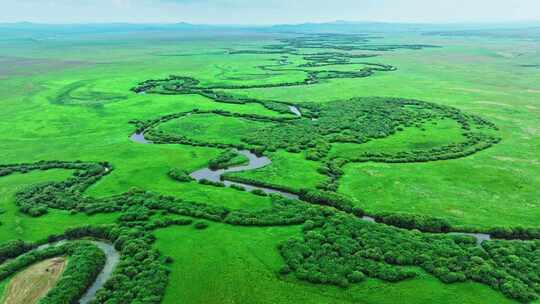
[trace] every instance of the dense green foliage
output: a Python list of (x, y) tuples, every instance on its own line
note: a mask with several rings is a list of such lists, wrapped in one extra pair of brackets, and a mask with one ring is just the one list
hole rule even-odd
[(223, 169), (237, 165), (243, 164), (247, 162), (247, 158), (231, 149), (227, 149), (215, 158), (209, 161), (209, 168), (213, 170)]
[[(460, 282), (470, 279), (486, 284), (510, 297), (526, 302), (538, 298), (539, 288), (535, 260), (538, 253), (538, 241), (528, 243), (516, 241), (509, 242), (499, 241), (482, 243), (483, 250), (477, 246), (475, 241), (467, 237), (423, 234), (416, 230), (409, 231), (371, 223), (343, 214), (339, 210), (359, 216), (364, 212), (355, 208), (347, 198), (331, 192), (302, 190), (301, 197), (305, 201), (334, 208), (312, 207), (299, 201), (285, 199), (274, 195), (272, 208), (256, 211), (229, 210), (225, 208), (218, 208), (199, 203), (186, 202), (176, 198), (134, 190), (118, 197), (88, 200), (77, 199), (80, 209), (89, 212), (109, 212), (121, 209), (122, 215), (116, 228), (84, 228), (67, 232), (64, 236), (71, 239), (90, 236), (108, 239), (120, 250), (125, 265), (119, 268), (108, 282), (104, 291), (98, 293), (98, 301), (125, 298), (128, 289), (131, 300), (144, 299), (150, 303), (158, 303), (161, 298), (161, 291), (166, 283), (166, 276), (158, 254), (150, 247), (154, 239), (150, 233), (154, 229), (171, 225), (186, 225), (192, 221), (159, 220), (155, 222), (149, 222), (153, 214), (159, 210), (178, 215), (188, 216), (236, 225), (254, 226), (304, 224), (304, 237), (303, 241), (292, 239), (279, 246), (287, 265), (280, 273), (294, 272), (297, 278), (315, 283), (328, 283), (346, 287), (351, 283), (361, 282), (366, 276), (392, 282), (399, 281), (416, 276), (415, 272), (398, 266), (418, 266), (447, 283)], [(377, 219), (390, 225), (433, 232), (447, 232), (451, 227), (446, 223), (436, 219), (402, 215), (380, 214)], [(9, 257), (28, 249), (27, 245), (12, 242), (3, 246), (4, 256)], [(42, 197), (33, 187), (28, 190), (30, 195), (19, 195), (23, 206), (30, 206), (34, 203), (42, 204), (32, 196)], [(55, 208), (73, 210), (71, 205), (55, 203), (47, 206)], [(56, 188), (70, 194), (73, 187), (78, 187), (74, 180), (67, 188)], [(197, 222), (195, 228), (204, 230), (207, 226), (206, 222)], [(523, 273), (519, 270), (531, 267), (531, 271)], [(61, 166), (74, 167), (61, 162)], [(85, 184), (87, 180), (83, 179), (78, 182)], [(8, 270), (6, 276), (14, 272)], [(149, 262), (140, 264), (144, 259)], [(134, 286), (146, 286), (141, 289)], [(85, 288), (76, 288), (79, 292)]]
[(540, 282), (537, 260), (540, 248), (538, 241), (530, 242), (508, 242), (500, 241), (486, 242), (480, 249), (473, 240), (462, 237), (454, 238), (397, 229), (362, 221), (346, 216), (332, 215), (325, 218), (317, 218), (307, 221), (304, 225), (304, 236), (302, 240), (292, 239), (279, 246), (287, 265), (282, 271), (282, 275), (294, 272), (297, 278), (320, 284), (333, 284), (343, 287), (361, 281), (367, 276), (391, 282), (404, 280), (415, 276), (416, 272), (402, 266), (419, 266), (446, 283), (452, 283), (473, 280), (486, 284), (512, 298), (527, 302), (538, 298)]
[(194, 180), (189, 174), (189, 173), (184, 170), (176, 169), (178, 168), (174, 168), (170, 170), (169, 169), (168, 175), (173, 179), (180, 182), (189, 182)]
[(386, 214), (383, 213), (374, 215), (375, 219), (380, 222), (393, 226), (408, 229), (417, 229), (424, 232), (443, 233), (451, 231), (451, 225), (447, 221), (443, 219), (419, 215), (405, 214)]
[(105, 255), (101, 250), (94, 246), (87, 245), (86, 248), (75, 249), (66, 253), (69, 255), (69, 262), (61, 278), (56, 285), (39, 303), (41, 304), (70, 303), (77, 302), (94, 281), (101, 270), (104, 266), (105, 262)]
[[(143, 223), (126, 219), (117, 225), (102, 227), (83, 227), (67, 231), (64, 236), (70, 239), (77, 239), (83, 237), (93, 237), (110, 241), (121, 254), (121, 260), (111, 277), (97, 294), (94, 303), (101, 303), (160, 303), (167, 281), (167, 273), (160, 260), (160, 255), (151, 245), (154, 239)], [(170, 225), (178, 224), (185, 225), (190, 223), (170, 221)]]
[(51, 182), (33, 186), (17, 194), (16, 199), (16, 203), (20, 208), (21, 211), (32, 216), (39, 216), (47, 213), (47, 207), (53, 207), (68, 210), (77, 209), (79, 205), (84, 204), (85, 199), (80, 194), (91, 185), (110, 172), (112, 168), (109, 164), (105, 163), (94, 164), (78, 162), (45, 161), (32, 164), (20, 164), (16, 165), (0, 166), (0, 176), (2, 176), (18, 172), (24, 173), (33, 170), (68, 169), (76, 170), (71, 178), (62, 182)]
[[(267, 123), (241, 134), (244, 144), (202, 141), (179, 134), (172, 134), (155, 129), (159, 124), (193, 114), (205, 114), (209, 112), (196, 110), (191, 113), (175, 113), (144, 122), (136, 121), (138, 133), (144, 131), (153, 143), (172, 143), (223, 148), (232, 147), (241, 149), (247, 148), (258, 153), (271, 152), (282, 149), (292, 153), (304, 152), (307, 159), (324, 162), (320, 172), (328, 176), (328, 180), (317, 187), (324, 190), (336, 191), (342, 174), (341, 167), (350, 162), (372, 162), (395, 163), (425, 162), (461, 158), (489, 148), (502, 140), (496, 134), (498, 128), (492, 123), (478, 116), (467, 114), (455, 108), (422, 101), (399, 98), (363, 97), (320, 104), (316, 103), (293, 104), (303, 115), (294, 119), (289, 119), (216, 111), (211, 112), (217, 115), (234, 117)], [(303, 59), (308, 62), (293, 70), (308, 73), (304, 81), (260, 85), (202, 86), (200, 81), (191, 77), (173, 75), (166, 79), (150, 79), (133, 88), (133, 92), (171, 95), (178, 94), (197, 94), (218, 102), (237, 104), (258, 103), (271, 110), (281, 113), (290, 112), (290, 103), (272, 100), (249, 98), (223, 93), (224, 88), (228, 90), (312, 85), (325, 80), (344, 78), (359, 78), (372, 76), (375, 71), (394, 71), (394, 67), (382, 64), (350, 62), (356, 58), (362, 58), (370, 55), (327, 52), (305, 54)], [(427, 122), (435, 124), (443, 120), (452, 120), (458, 124), (464, 140), (459, 142), (448, 142), (444, 145), (395, 153), (379, 152), (364, 152), (341, 155), (338, 160), (327, 157), (333, 143), (351, 143), (361, 145), (371, 141), (388, 137), (409, 127), (421, 128)], [(345, 51), (374, 49), (385, 51), (401, 48), (417, 49), (431, 46), (421, 45), (403, 46), (397, 45), (383, 46), (364, 45), (368, 38), (364, 36), (347, 36), (318, 35), (311, 37), (303, 37), (282, 40), (282, 45), (269, 45), (270, 53), (297, 54), (300, 48), (330, 48)], [(304, 70), (308, 68), (327, 66), (347, 66), (353, 64), (362, 64), (366, 66), (359, 71), (327, 70)], [(281, 67), (289, 64), (287, 58), (283, 58), (274, 66), (259, 66), (263, 71), (292, 71)], [(210, 163), (212, 169), (220, 168), (219, 161), (224, 162), (233, 155), (225, 154)], [(239, 54), (250, 54), (244, 50)], [(361, 45), (353, 46), (354, 41)]]
[(205, 229), (209, 226), (208, 223), (204, 222), (198, 222), (194, 224), (194, 227), (197, 229), (201, 230)]
[[(243, 83), (231, 80), (234, 76), (223, 76), (224, 81), (210, 82), (203, 72), (146, 80), (133, 89), (137, 102), (128, 119), (115, 117), (111, 125), (119, 127), (111, 133), (127, 135), (129, 127), (121, 124), (129, 120), (154, 145), (140, 146), (124, 140), (120, 145), (130, 146), (118, 152), (83, 154), (85, 161), (48, 161), (0, 166), (0, 176), (13, 177), (21, 173), (59, 169), (69, 170), (74, 175), (63, 181), (47, 182), (16, 190), (15, 200), (18, 210), (37, 221), (52, 215), (70, 217), (114, 213), (116, 221), (106, 226), (92, 225), (71, 229), (60, 235), (51, 235), (47, 242), (65, 239), (95, 238), (113, 243), (121, 255), (121, 261), (94, 303), (160, 303), (167, 287), (169, 272), (181, 254), (177, 248), (184, 245), (179, 238), (174, 258), (161, 256), (155, 242), (155, 229), (192, 225), (189, 232), (202, 237), (226, 226), (250, 226), (249, 232), (277, 226), (293, 231), (303, 225), (302, 239), (291, 238), (279, 245), (279, 263), (286, 261), (280, 276), (267, 276), (296, 283), (294, 278), (313, 283), (349, 287), (373, 277), (386, 282), (398, 282), (428, 274), (445, 283), (479, 282), (513, 299), (529, 302), (539, 298), (539, 228), (512, 226), (488, 229), (475, 227), (457, 229), (445, 218), (416, 214), (388, 212), (366, 212), (363, 208), (373, 202), (336, 193), (346, 165), (352, 163), (420, 163), (462, 158), (492, 147), (499, 148), (500, 136), (509, 136), (490, 121), (452, 106), (419, 100), (431, 100), (429, 94), (417, 99), (415, 94), (387, 94), (391, 96), (410, 96), (415, 99), (392, 97), (341, 97), (329, 102), (306, 93), (306, 100), (284, 101), (265, 96), (261, 89), (310, 90), (317, 86), (329, 86), (335, 81), (357, 85), (356, 79), (390, 74), (398, 69), (394, 65), (361, 61), (375, 58), (380, 52), (404, 49), (415, 50), (435, 47), (427, 45), (374, 44), (371, 37), (360, 35), (307, 35), (283, 40), (278, 44), (255, 49), (228, 50), (229, 57), (269, 56), (267, 61), (255, 67)], [(314, 189), (240, 176), (223, 176), (227, 180), (282, 190), (299, 195), (300, 200), (293, 200), (255, 190), (251, 194), (225, 189), (225, 183), (202, 180), (198, 183), (172, 183), (171, 179), (182, 182), (191, 182), (190, 171), (208, 164), (213, 170), (244, 163), (232, 148), (246, 149), (269, 156), (286, 151), (320, 165), (316, 173), (328, 177)], [(99, 252), (89, 245), (65, 245), (48, 249), (51, 255), (66, 254), (55, 250), (80, 246), (89, 248), (71, 253), (68, 274), (78, 269), (84, 273), (63, 277), (56, 289), (47, 296), (49, 304), (79, 297), (99, 268)], [(54, 106), (86, 106), (94, 122), (106, 118), (126, 95), (97, 91), (90, 80), (65, 85), (50, 99)], [(362, 149), (366, 144), (393, 138), (412, 129), (425, 131), (426, 126), (449, 123), (459, 135), (433, 145), (419, 145), (402, 150)], [(209, 121), (238, 120), (250, 126), (239, 133), (240, 143), (226, 136), (212, 141), (192, 134), (206, 130), (166, 130), (165, 124), (186, 120), (192, 123), (203, 117)], [(8, 264), (34, 257), (35, 244), (17, 241), (0, 244), (0, 260)], [(134, 171), (146, 186), (170, 182), (175, 191), (146, 191), (133, 188), (125, 193)], [(487, 232), (502, 240), (485, 241), (479, 247), (473, 237), (445, 234), (450, 231)], [(156, 71), (151, 66), (145, 73), (134, 75), (122, 84), (124, 91)], [(156, 162), (156, 169), (139, 168), (142, 162)], [(361, 149), (339, 152), (339, 145), (351, 145)], [(39, 151), (32, 159), (50, 159), (50, 155)], [(97, 162), (96, 157), (110, 159), (116, 170), (107, 162)], [(290, 105), (298, 108), (302, 115), (292, 115)], [(79, 159), (68, 154), (59, 153), (58, 158)], [(215, 264), (211, 271), (216, 275), (223, 265)], [(140, 153), (141, 157), (131, 162), (122, 162)], [(377, 223), (365, 222), (365, 215), (373, 217)], [(233, 184), (233, 189), (246, 190)], [(216, 69), (227, 69), (216, 64)], [(278, 269), (265, 265), (271, 271)]]

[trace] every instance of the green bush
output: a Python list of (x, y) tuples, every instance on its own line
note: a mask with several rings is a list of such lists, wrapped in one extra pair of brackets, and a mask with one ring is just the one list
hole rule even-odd
[(198, 222), (194, 224), (194, 227), (199, 230), (202, 230), (207, 228), (208, 227), (208, 223), (204, 222)]
[(182, 182), (190, 182), (194, 180), (190, 175), (188, 172), (178, 169), (174, 168), (170, 170), (169, 169), (168, 176), (177, 181)]

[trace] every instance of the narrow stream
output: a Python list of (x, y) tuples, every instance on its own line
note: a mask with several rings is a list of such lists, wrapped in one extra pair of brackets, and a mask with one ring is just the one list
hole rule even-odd
[[(120, 255), (118, 251), (111, 244), (100, 241), (88, 241), (98, 247), (104, 253), (106, 257), (106, 261), (104, 266), (92, 284), (78, 302), (81, 304), (86, 304), (93, 300), (97, 292), (105, 283), (111, 276), (118, 263), (120, 259)], [(61, 240), (54, 243), (48, 243), (40, 246), (35, 249), (37, 250), (42, 250), (48, 248), (52, 246), (60, 246), (66, 243), (66, 240)]]
[[(291, 199), (299, 199), (299, 196), (296, 194), (280, 190), (243, 183), (230, 181), (224, 179), (223, 175), (227, 173), (236, 172), (241, 172), (258, 169), (269, 165), (273, 162), (266, 156), (259, 157), (248, 150), (235, 150), (236, 152), (245, 156), (249, 159), (248, 164), (244, 165), (230, 167), (226, 169), (212, 170), (209, 168), (204, 168), (196, 171), (190, 174), (191, 177), (198, 181), (205, 179), (214, 182), (222, 182), (228, 187), (235, 185), (243, 187), (248, 191), (252, 191), (256, 189), (260, 190), (268, 194), (278, 194)], [(479, 246), (485, 241), (491, 240), (491, 236), (488, 234), (474, 233), (462, 233), (454, 232), (448, 234), (455, 235), (467, 235), (475, 238)], [(151, 142), (145, 139), (144, 132), (140, 133), (135, 133), (129, 138), (134, 142), (141, 144), (151, 144)], [(299, 117), (303, 117), (301, 111), (295, 106), (289, 106), (290, 111)], [(377, 223), (374, 217), (364, 216), (360, 220), (373, 223)]]
[(120, 255), (113, 245), (104, 242), (96, 241), (90, 241), (95, 245), (103, 251), (106, 256), (106, 262), (102, 270), (98, 275), (94, 282), (84, 294), (79, 301), (80, 304), (86, 304), (93, 300), (98, 290), (103, 287), (106, 281), (110, 278), (120, 259)]
[(261, 187), (243, 183), (224, 180), (222, 176), (226, 173), (248, 171), (264, 167), (271, 164), (271, 160), (267, 157), (264, 156), (260, 157), (247, 150), (240, 150), (242, 151), (234, 150), (240, 154), (246, 156), (249, 160), (248, 164), (244, 165), (236, 166), (225, 169), (216, 170), (214, 171), (209, 168), (204, 168), (196, 171), (190, 174), (191, 177), (198, 181), (205, 179), (214, 182), (222, 182), (227, 186), (236, 185), (244, 187), (247, 191), (251, 191), (257, 189), (261, 190), (268, 194), (280, 194), (288, 198), (298, 199), (298, 195), (284, 191), (274, 189), (266, 187)]

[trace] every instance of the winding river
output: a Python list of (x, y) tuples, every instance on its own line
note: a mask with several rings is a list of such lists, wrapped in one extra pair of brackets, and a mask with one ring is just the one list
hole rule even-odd
[(93, 300), (97, 292), (100, 288), (104, 286), (105, 282), (110, 278), (120, 259), (120, 255), (113, 245), (104, 242), (98, 241), (90, 241), (95, 245), (102, 250), (106, 257), (106, 262), (103, 268), (93, 283), (81, 298), (79, 301), (80, 304), (86, 304)]
[[(268, 194), (279, 194), (285, 197), (293, 199), (297, 199), (299, 198), (297, 194), (275, 189), (238, 182), (229, 181), (224, 178), (224, 174), (228, 173), (249, 171), (261, 168), (271, 164), (271, 160), (267, 157), (263, 156), (261, 158), (248, 150), (234, 150), (238, 153), (248, 158), (248, 162), (246, 165), (234, 166), (224, 169), (216, 170), (212, 170), (209, 168), (204, 168), (196, 171), (190, 174), (191, 177), (198, 181), (205, 179), (214, 182), (223, 182), (228, 188), (232, 185), (240, 186), (247, 190), (247, 191), (260, 190)], [(146, 139), (143, 131), (140, 133), (135, 133), (130, 136), (131, 141), (141, 144), (151, 144), (152, 142)], [(302, 114), (297, 106), (289, 106), (290, 111), (298, 117), (302, 117)]]
[(230, 181), (224, 179), (223, 175), (227, 173), (248, 171), (264, 167), (271, 164), (271, 160), (267, 157), (264, 156), (260, 157), (247, 150), (240, 150), (242, 151), (234, 150), (238, 153), (247, 157), (249, 161), (246, 165), (235, 166), (224, 169), (216, 170), (215, 171), (208, 168), (204, 168), (196, 171), (190, 174), (191, 177), (198, 181), (205, 179), (214, 182), (223, 182), (228, 187), (235, 185), (243, 187), (248, 191), (256, 190), (257, 189), (269, 194), (279, 194), (289, 198), (296, 199), (300, 198), (296, 194), (280, 190), (243, 183)]
[[(209, 168), (204, 168), (196, 171), (190, 174), (191, 177), (198, 181), (205, 179), (214, 182), (223, 182), (228, 188), (232, 185), (240, 186), (248, 191), (252, 191), (257, 189), (269, 194), (278, 194), (291, 199), (299, 199), (299, 195), (290, 192), (238, 182), (228, 181), (224, 176), (225, 173), (243, 172), (262, 168), (271, 164), (272, 162), (268, 157), (262, 156), (260, 157), (248, 150), (234, 150), (238, 153), (247, 157), (248, 159), (248, 163), (244, 165), (234, 166), (224, 169), (216, 170), (212, 170)], [(474, 237), (479, 246), (485, 241), (491, 240), (491, 235), (487, 234), (479, 233), (451, 232), (450, 235), (464, 235)], [(130, 138), (132, 141), (141, 144), (151, 144), (153, 143), (145, 139), (144, 132), (132, 134)], [(290, 111), (297, 116), (302, 117), (301, 111), (295, 106), (289, 106)], [(369, 216), (364, 216), (359, 219), (368, 222), (377, 223), (376, 218)]]
[[(248, 150), (234, 150), (239, 154), (243, 155), (248, 158), (248, 163), (244, 165), (230, 167), (225, 169), (213, 170), (209, 168), (203, 168), (190, 174), (191, 177), (198, 181), (203, 180), (208, 180), (214, 182), (223, 182), (228, 187), (235, 185), (242, 187), (248, 191), (252, 191), (257, 189), (269, 194), (279, 194), (285, 197), (293, 199), (297, 199), (299, 198), (297, 194), (275, 189), (243, 183), (230, 181), (224, 179), (223, 175), (227, 173), (250, 171), (264, 167), (272, 163), (268, 157), (262, 156), (261, 158)], [(144, 137), (144, 133), (135, 133), (129, 138), (134, 142), (141, 144), (152, 144)]]
[[(106, 257), (106, 261), (104, 266), (92, 284), (87, 290), (84, 294), (79, 301), (80, 304), (86, 304), (93, 300), (97, 292), (100, 288), (104, 286), (105, 282), (110, 278), (120, 259), (120, 255), (118, 251), (111, 244), (100, 241), (88, 241), (98, 247), (104, 253)], [(36, 248), (36, 250), (42, 250), (52, 246), (59, 246), (66, 243), (66, 240), (62, 240), (55, 243), (50, 243), (42, 245)]]

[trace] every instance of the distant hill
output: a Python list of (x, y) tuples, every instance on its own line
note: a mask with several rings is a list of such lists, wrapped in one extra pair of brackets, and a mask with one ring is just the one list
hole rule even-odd
[(436, 31), (432, 31), (424, 33), (426, 35), (434, 35), (450, 37), (450, 36), (461, 37), (480, 37), (503, 38), (530, 39), (533, 40), (540, 41), (540, 26), (530, 26), (532, 27), (512, 28), (492, 28), (488, 29), (466, 30), (458, 30)]
[(426, 28), (426, 24), (387, 23), (379, 22), (361, 22), (335, 21), (337, 22), (321, 23), (313, 23), (291, 24), (275, 25), (271, 27), (272, 30), (290, 32), (377, 32), (400, 31), (406, 30), (409, 31), (418, 31)]
[(351, 33), (358, 32), (431, 32), (462, 31), (476, 31), (502, 28), (511, 30), (527, 28), (538, 26), (540, 27), (540, 22), (518, 23), (480, 23), (476, 24), (472, 23), (466, 24), (440, 24), (418, 23), (401, 23), (379, 22), (362, 22), (336, 21), (325, 23), (313, 23), (291, 24), (275, 25), (270, 28), (275, 31), (286, 32), (347, 32)]
[(227, 32), (241, 33), (246, 32), (255, 33), (353, 33), (420, 32), (428, 35), (479, 36), (491, 35), (496, 36), (510, 36), (518, 34), (522, 36), (533, 35), (540, 38), (540, 23), (477, 24), (431, 24), (409, 23), (365, 22), (335, 21), (336, 22), (320, 23), (285, 24), (269, 26), (232, 25), (216, 25), (194, 24), (182, 22), (171, 24), (132, 24), (128, 23), (78, 24), (43, 24), (26, 22), (12, 23), (0, 23), (0, 39), (41, 38), (59, 37), (73, 35), (148, 32), (183, 32), (192, 34), (203, 33), (213, 33), (214, 35)]

